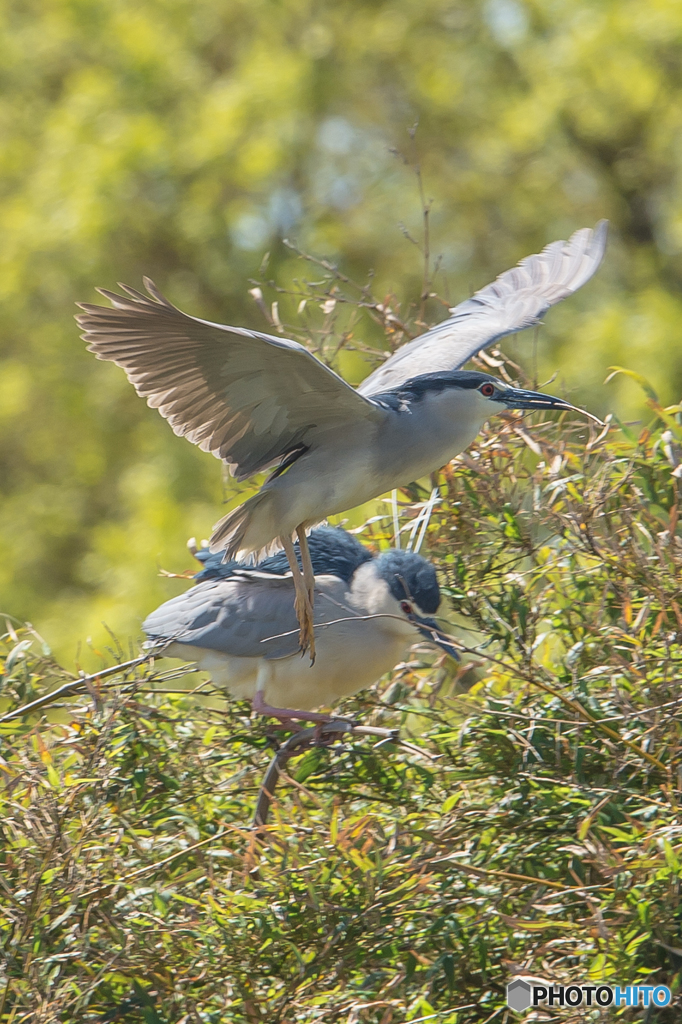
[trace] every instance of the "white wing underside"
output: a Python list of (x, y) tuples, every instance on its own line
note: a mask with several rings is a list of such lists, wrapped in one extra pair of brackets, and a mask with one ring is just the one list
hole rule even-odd
[(150, 298), (123, 284), (124, 296), (101, 289), (113, 308), (81, 303), (84, 313), (77, 317), (90, 350), (100, 359), (111, 360), (123, 368), (138, 393), (169, 422), (174, 432), (225, 461), (238, 481), (276, 465), (295, 449), (308, 447), (321, 432), (365, 420), (381, 421), (386, 411), (363, 396), (296, 342), (241, 328), (219, 325), (191, 317), (176, 308), (145, 278)]
[(577, 290), (589, 280), (601, 263), (605, 249), (608, 221), (600, 221), (595, 228), (578, 230), (566, 241), (556, 241), (546, 246), (541, 253), (529, 256), (468, 299), (451, 309), (451, 317), (398, 350), (362, 382), (357, 391), (369, 397), (394, 389), (416, 376), (459, 369), (481, 349), (502, 337), (538, 323), (549, 308)]

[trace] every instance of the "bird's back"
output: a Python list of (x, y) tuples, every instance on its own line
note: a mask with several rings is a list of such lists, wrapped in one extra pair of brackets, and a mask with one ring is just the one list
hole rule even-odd
[[(351, 535), (340, 528), (324, 526), (312, 530), (307, 539), (315, 576), (332, 575), (348, 582), (357, 568), (363, 563), (372, 559), (373, 554)], [(203, 569), (194, 576), (195, 583), (214, 578), (225, 579), (245, 570), (254, 571), (271, 575), (285, 575), (291, 572), (285, 552), (281, 550), (251, 565), (235, 560), (223, 561), (223, 552), (212, 552), (207, 547), (196, 552), (195, 556), (203, 565)], [(301, 567), (300, 545), (297, 541), (294, 548)]]

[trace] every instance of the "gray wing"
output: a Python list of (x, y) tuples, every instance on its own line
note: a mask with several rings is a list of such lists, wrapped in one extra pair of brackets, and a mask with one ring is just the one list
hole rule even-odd
[[(295, 654), (299, 649), (299, 627), (294, 608), (294, 589), (291, 576), (275, 576), (244, 571), (227, 580), (209, 580), (164, 603), (147, 617), (142, 627), (151, 641), (168, 641), (217, 651), (235, 657), (276, 659)], [(314, 619), (316, 624), (345, 616), (346, 585), (335, 576), (316, 577), (316, 598)], [(318, 599), (325, 596), (332, 600)]]
[(382, 419), (386, 412), (370, 400), (363, 397), (298, 343), (245, 329), (219, 325), (191, 317), (176, 309), (146, 277), (145, 285), (152, 299), (122, 284), (126, 297), (101, 289), (114, 308), (81, 303), (84, 313), (76, 317), (92, 352), (122, 367), (138, 393), (167, 419), (175, 432), (227, 462), (238, 481), (270, 467), (298, 447), (309, 445), (319, 431), (362, 419)]
[(589, 280), (601, 263), (605, 248), (608, 222), (603, 220), (593, 229), (580, 229), (567, 241), (555, 241), (544, 248), (541, 253), (529, 256), (468, 299), (451, 309), (452, 316), (413, 341), (403, 346), (363, 381), (357, 391), (363, 395), (370, 396), (398, 387), (415, 376), (458, 369), (482, 348), (503, 336), (538, 323), (549, 308), (574, 292)]

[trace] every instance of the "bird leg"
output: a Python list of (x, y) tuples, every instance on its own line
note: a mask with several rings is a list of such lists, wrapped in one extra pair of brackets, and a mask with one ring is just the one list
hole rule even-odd
[[(279, 538), (287, 557), (292, 571), (292, 575), (295, 591), (295, 609), (300, 628), (299, 644), (302, 653), (309, 649), (312, 664), (315, 659), (315, 646), (313, 612), (313, 604), (314, 574), (312, 578), (312, 588), (309, 588), (308, 580), (299, 567), (291, 537), (283, 535)], [(312, 567), (306, 541), (307, 560), (310, 565), (309, 573), (312, 574)], [(303, 560), (303, 546), (301, 546), (302, 556)], [(305, 561), (303, 562), (305, 574)]]
[(306, 532), (304, 526), (298, 526), (296, 532), (299, 542), (303, 576), (307, 589), (311, 607), (314, 607), (314, 597), (315, 579)]
[(252, 707), (259, 714), (275, 717), (284, 723), (289, 723), (293, 720), (306, 721), (317, 723), (326, 724), (334, 720), (332, 716), (326, 714), (320, 713), (301, 711), (294, 709), (281, 708), (269, 705), (265, 700), (263, 696), (262, 690), (257, 690), (252, 700)]

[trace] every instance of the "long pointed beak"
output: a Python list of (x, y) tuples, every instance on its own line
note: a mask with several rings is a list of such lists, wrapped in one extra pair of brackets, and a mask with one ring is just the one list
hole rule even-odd
[(546, 409), (550, 408), (565, 409), (573, 409), (573, 406), (561, 399), (543, 393), (527, 390), (508, 387), (501, 392), (498, 399), (509, 409)]
[(425, 639), (439, 647), (456, 660), (460, 660), (460, 655), (457, 649), (441, 630), (434, 619), (420, 616), (413, 611), (408, 617), (411, 622), (416, 626), (420, 633)]
[(552, 409), (571, 410), (577, 412), (602, 425), (602, 421), (590, 413), (556, 397), (542, 393), (533, 391), (508, 387), (499, 396), (498, 400), (510, 409), (522, 409), (535, 410)]

